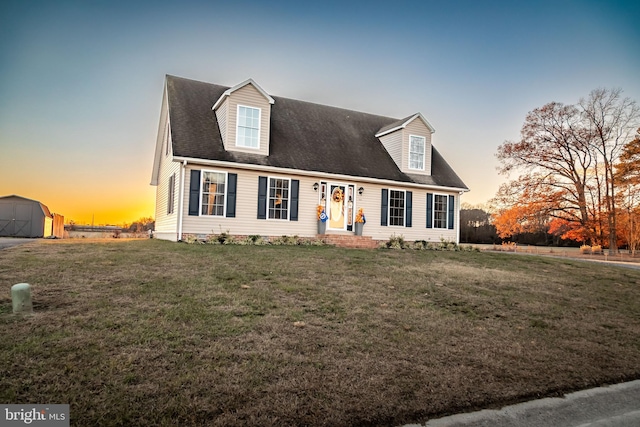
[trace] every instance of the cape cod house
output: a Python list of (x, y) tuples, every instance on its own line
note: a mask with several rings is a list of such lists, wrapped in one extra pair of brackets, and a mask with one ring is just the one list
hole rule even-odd
[(432, 144), (433, 126), (419, 113), (398, 119), (273, 96), (250, 79), (231, 88), (172, 76), (166, 76), (151, 184), (157, 187), (155, 221), (155, 237), (179, 241), (190, 235), (203, 236), (225, 232), (234, 235), (287, 236), (314, 237), (319, 233), (317, 209), (320, 204), (326, 215), (326, 235), (353, 235), (357, 211), (362, 208), (366, 221), (362, 235), (377, 240), (387, 240), (393, 235), (402, 235), (406, 240), (459, 241), (459, 221), (460, 195), (469, 190)]

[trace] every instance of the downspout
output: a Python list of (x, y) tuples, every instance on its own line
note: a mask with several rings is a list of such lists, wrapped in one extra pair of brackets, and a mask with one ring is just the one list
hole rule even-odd
[(177, 241), (180, 241), (182, 234), (184, 198), (184, 186), (187, 161), (184, 159), (180, 166), (180, 182), (179, 189), (180, 187), (179, 196), (179, 202), (177, 232)]
[(460, 215), (461, 205), (461, 199), (463, 192), (459, 192), (459, 195), (457, 203), (457, 213), (456, 218), (458, 218), (458, 223), (456, 229), (457, 229), (456, 234), (456, 244), (460, 245), (460, 237), (461, 219)]

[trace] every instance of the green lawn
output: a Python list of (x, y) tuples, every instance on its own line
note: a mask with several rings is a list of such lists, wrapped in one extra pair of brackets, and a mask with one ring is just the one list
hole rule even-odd
[[(512, 254), (397, 250), (358, 250), (305, 246), (233, 246), (189, 245), (150, 240), (88, 242), (71, 240), (38, 242), (0, 251), (0, 394), (1, 403), (70, 403), (72, 425), (91, 426), (99, 425), (326, 426), (400, 425), (458, 412), (640, 378), (640, 271), (569, 260)], [(32, 284), (35, 315), (24, 318), (11, 314), (10, 286), (21, 281)]]

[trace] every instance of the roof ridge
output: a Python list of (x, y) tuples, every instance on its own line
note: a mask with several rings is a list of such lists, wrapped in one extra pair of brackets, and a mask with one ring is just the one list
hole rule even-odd
[[(402, 119), (395, 117), (367, 112), (334, 105), (324, 104), (317, 102), (310, 101), (276, 95), (266, 92), (275, 100), (292, 101), (317, 106), (350, 112), (357, 113), (389, 120), (398, 121), (404, 121), (418, 113), (413, 113)], [(184, 77), (166, 74), (166, 78), (176, 79), (186, 81), (214, 86), (228, 90), (236, 86), (228, 86)], [(250, 78), (243, 81), (251, 80), (255, 82), (252, 78)]]

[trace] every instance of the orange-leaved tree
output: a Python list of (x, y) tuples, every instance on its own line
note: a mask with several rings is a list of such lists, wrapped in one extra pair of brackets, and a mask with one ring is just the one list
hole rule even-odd
[(609, 237), (609, 250), (617, 253), (617, 194), (620, 184), (616, 170), (616, 164), (619, 160), (621, 152), (628, 142), (633, 139), (634, 132), (640, 123), (640, 108), (635, 101), (628, 98), (622, 98), (622, 90), (600, 88), (592, 91), (587, 99), (581, 99), (579, 105), (584, 124), (588, 126), (589, 145), (595, 158), (599, 161), (603, 175), (601, 183), (605, 187), (602, 202), (605, 208), (600, 210), (605, 212)]
[(519, 216), (518, 221), (510, 221), (505, 224), (523, 223), (533, 207), (539, 210), (539, 216), (559, 220), (551, 229), (554, 234), (572, 236), (581, 241), (602, 241), (608, 238), (610, 248), (615, 251), (617, 246), (616, 193), (619, 188), (619, 180), (614, 173), (622, 148), (629, 139), (629, 127), (640, 120), (640, 111), (635, 102), (620, 96), (621, 90), (598, 89), (592, 92), (587, 100), (582, 100), (576, 105), (566, 105), (554, 102), (547, 104), (528, 113), (522, 128), (520, 140), (504, 142), (498, 149), (497, 157), (501, 164), (500, 172), (507, 175), (517, 171), (518, 177), (501, 187), (496, 197), (506, 214)]
[(590, 170), (595, 162), (588, 146), (587, 130), (582, 126), (580, 112), (576, 107), (553, 102), (536, 109), (527, 114), (521, 133), (520, 141), (507, 141), (498, 148), (497, 158), (502, 164), (500, 173), (507, 175), (515, 171), (521, 172), (518, 177), (501, 187), (496, 198), (505, 206), (514, 210), (506, 211), (508, 215), (523, 214), (531, 215), (532, 210), (539, 209), (538, 215), (561, 218), (566, 221), (575, 222), (584, 227), (590, 222), (587, 206), (587, 188)]
[(619, 219), (618, 236), (628, 247), (633, 255), (640, 249), (640, 127), (636, 132), (635, 138), (627, 143), (624, 147), (618, 163), (616, 165), (616, 175), (622, 190), (618, 192), (617, 204), (620, 208)]

